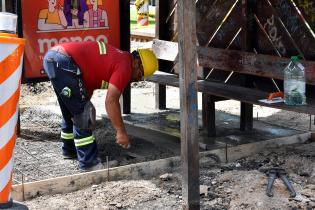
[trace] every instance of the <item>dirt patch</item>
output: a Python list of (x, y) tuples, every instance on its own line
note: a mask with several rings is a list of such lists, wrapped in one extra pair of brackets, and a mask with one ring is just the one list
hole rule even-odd
[(158, 188), (155, 184), (150, 181), (139, 180), (141, 181), (123, 181), (104, 183), (100, 185), (95, 185), (89, 188), (69, 194), (62, 195), (57, 195), (50, 198), (42, 197), (26, 203), (29, 209), (55, 210), (64, 209), (93, 209), (97, 210), (104, 209), (142, 209), (143, 203), (150, 203), (159, 200), (163, 200), (168, 201), (159, 205), (161, 207), (167, 206), (167, 209), (174, 209), (176, 201), (173, 201), (173, 206), (168, 204), (170, 204), (166, 194), (163, 194), (162, 190)]

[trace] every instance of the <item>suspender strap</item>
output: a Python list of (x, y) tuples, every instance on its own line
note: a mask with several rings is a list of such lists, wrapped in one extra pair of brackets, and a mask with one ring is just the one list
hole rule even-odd
[[(98, 43), (100, 55), (106, 55), (107, 51), (106, 50), (106, 46), (104, 42), (99, 41), (96, 43)], [(101, 89), (108, 89), (108, 84), (109, 86), (108, 82), (107, 82), (103, 80), (102, 80)]]
[(104, 42), (99, 41), (96, 43), (98, 43), (100, 55), (106, 55), (107, 51), (106, 50), (106, 46)]
[(108, 89), (109, 83), (103, 80), (102, 79), (101, 89)]

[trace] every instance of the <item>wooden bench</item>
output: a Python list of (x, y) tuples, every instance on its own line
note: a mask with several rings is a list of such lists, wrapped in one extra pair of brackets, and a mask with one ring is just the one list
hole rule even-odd
[[(224, 71), (232, 71), (248, 75), (253, 75), (263, 77), (283, 80), (283, 70), (290, 61), (290, 59), (276, 56), (258, 54), (234, 50), (230, 50), (206, 47), (197, 47), (198, 59), (198, 63), (200, 67), (206, 67), (218, 69)], [(199, 78), (197, 81), (199, 91), (210, 95), (216, 97), (208, 103), (208, 107), (207, 108), (213, 116), (211, 118), (207, 128), (209, 136), (215, 136), (215, 102), (222, 99), (231, 99), (246, 103), (260, 105), (285, 110), (314, 115), (315, 113), (315, 102), (313, 98), (307, 98), (307, 105), (301, 106), (290, 106), (280, 103), (269, 104), (260, 102), (259, 100), (267, 98), (270, 93), (256, 89), (211, 81), (204, 80)], [(152, 48), (158, 58), (162, 60), (173, 61), (176, 63), (178, 51), (178, 43), (159, 40), (154, 40)], [(148, 81), (169, 86), (179, 87), (179, 79), (178, 75), (159, 71), (149, 78)], [(306, 69), (306, 84), (315, 85), (315, 62), (311, 61), (304, 61), (302, 62)], [(175, 64), (175, 69), (179, 67)], [(250, 118), (253, 118), (252, 113), (251, 114)]]

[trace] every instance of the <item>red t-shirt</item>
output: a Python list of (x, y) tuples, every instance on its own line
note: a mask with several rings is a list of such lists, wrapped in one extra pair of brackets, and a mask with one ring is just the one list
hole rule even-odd
[(131, 54), (127, 52), (122, 51), (108, 44), (105, 44), (106, 50), (100, 49), (100, 45), (96, 42), (73, 42), (69, 43), (64, 43), (60, 45), (64, 48), (67, 53), (72, 57), (75, 62), (79, 67), (82, 73), (84, 85), (88, 92), (91, 92), (96, 89), (100, 89), (103, 81), (107, 82), (113, 85), (123, 92), (124, 88), (128, 85), (131, 79), (132, 71), (132, 63)]

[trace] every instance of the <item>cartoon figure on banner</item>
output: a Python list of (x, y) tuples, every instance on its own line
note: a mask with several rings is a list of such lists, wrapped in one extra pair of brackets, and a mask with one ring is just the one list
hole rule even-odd
[(84, 17), (84, 24), (85, 28), (94, 28), (107, 27), (108, 29), (108, 18), (107, 13), (106, 11), (99, 8), (100, 4), (101, 6), (103, 2), (102, 1), (104, 0), (87, 0), (88, 6), (89, 4), (91, 8), (87, 11), (85, 12)]
[(84, 24), (84, 15), (88, 8), (86, 2), (86, 0), (64, 0), (64, 13), (66, 17), (68, 25), (68, 28), (83, 28)]
[(58, 0), (48, 0), (48, 7), (49, 8), (40, 10), (38, 18), (38, 29), (44, 31), (58, 30), (63, 29), (66, 27), (67, 27), (67, 21), (63, 12), (60, 3), (59, 4)]

